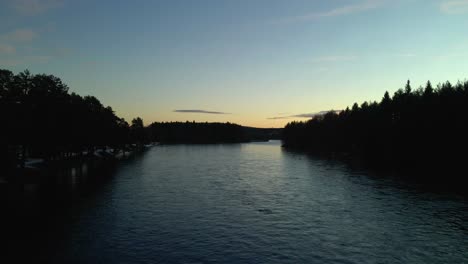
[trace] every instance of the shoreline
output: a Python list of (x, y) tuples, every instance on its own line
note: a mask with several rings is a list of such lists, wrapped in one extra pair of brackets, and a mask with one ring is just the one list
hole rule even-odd
[(152, 147), (158, 145), (155, 143), (144, 145), (139, 147), (133, 146), (133, 148), (129, 150), (120, 150), (116, 152), (109, 148), (96, 150), (90, 154), (88, 152), (76, 153), (70, 156), (56, 160), (47, 160), (38, 157), (25, 159), (24, 168), (19, 165), (15, 168), (5, 171), (2, 177), (0, 177), (0, 185), (11, 184), (24, 184), (42, 182), (47, 178), (49, 174), (53, 174), (57, 171), (61, 170), (65, 170), (91, 163), (110, 162), (114, 162), (130, 158), (133, 156), (143, 152)]
[[(450, 166), (444, 163), (434, 164), (413, 164), (410, 162), (399, 164), (394, 161), (388, 160), (379, 160), (378, 155), (372, 156), (367, 155), (357, 152), (318, 152), (305, 148), (294, 148), (283, 144), (281, 147), (286, 151), (314, 158), (339, 162), (352, 169), (376, 172), (387, 177), (392, 177), (406, 182), (410, 182), (425, 186), (431, 189), (449, 191), (458, 193), (468, 197), (468, 191), (464, 184), (467, 181), (464, 179), (466, 168), (460, 163), (455, 166)], [(408, 166), (404, 164), (410, 164), (413, 166)]]

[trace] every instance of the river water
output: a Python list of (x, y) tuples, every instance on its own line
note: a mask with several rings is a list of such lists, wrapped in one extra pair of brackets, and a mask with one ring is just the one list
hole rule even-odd
[[(37, 250), (30, 251), (43, 261), (59, 263), (468, 263), (468, 201), (463, 196), (424, 189), (413, 183), (405, 183), (399, 178), (383, 176), (364, 170), (352, 168), (340, 162), (314, 158), (284, 150), (277, 140), (265, 143), (218, 145), (164, 145), (154, 147), (139, 157), (123, 162), (109, 173), (113, 174), (90, 191), (72, 191), (74, 197), (62, 208), (42, 216), (42, 232), (32, 232), (30, 241)], [(69, 184), (77, 185), (75, 179)]]

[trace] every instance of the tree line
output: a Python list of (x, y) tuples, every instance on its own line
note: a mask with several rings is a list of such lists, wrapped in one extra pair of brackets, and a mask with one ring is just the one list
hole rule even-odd
[(93, 153), (96, 149), (109, 147), (118, 150), (124, 150), (134, 144), (143, 144), (146, 140), (142, 118), (134, 118), (130, 125), (122, 118), (118, 117), (110, 106), (104, 106), (95, 96), (81, 96), (73, 92), (69, 94), (69, 88), (57, 76), (42, 74), (31, 74), (28, 70), (15, 74), (8, 70), (0, 70), (0, 121), (2, 125), (0, 131), (0, 162), (5, 163), (11, 168), (23, 163), (26, 156), (42, 157), (47, 160), (61, 159), (69, 156), (86, 153)]
[(246, 135), (244, 132), (243, 127), (237, 124), (229, 123), (208, 123), (192, 122), (186, 121), (188, 122), (154, 122), (148, 126), (148, 133), (153, 141), (169, 144), (178, 143), (192, 144), (215, 143), (238, 143), (247, 141)]
[(2, 126), (0, 130), (0, 164), (4, 164), (9, 170), (24, 166), (26, 157), (40, 157), (47, 161), (64, 159), (93, 153), (99, 149), (112, 149), (115, 153), (132, 149), (151, 142), (172, 143), (233, 143), (244, 142), (254, 139), (270, 137), (271, 131), (253, 128), (246, 128), (236, 124), (228, 123), (164, 122), (155, 122), (146, 127), (140, 117), (134, 118), (130, 124), (123, 118), (118, 117), (110, 106), (105, 106), (94, 96), (81, 96), (73, 92), (69, 93), (69, 87), (57, 76), (42, 74), (32, 74), (26, 70), (17, 74), (10, 71), (0, 69), (0, 122)]
[(404, 89), (399, 89), (391, 97), (387, 91), (380, 102), (365, 102), (360, 105), (354, 103), (352, 107), (338, 113), (331, 112), (304, 122), (292, 122), (287, 124), (283, 132), (283, 143), (286, 148), (297, 149), (318, 153), (346, 153), (361, 157), (375, 164), (392, 168), (434, 168), (447, 169), (454, 168), (466, 170), (464, 166), (468, 141), (468, 81), (458, 82), (455, 86), (448, 82), (434, 86), (428, 81), (426, 86), (413, 90), (409, 80)]

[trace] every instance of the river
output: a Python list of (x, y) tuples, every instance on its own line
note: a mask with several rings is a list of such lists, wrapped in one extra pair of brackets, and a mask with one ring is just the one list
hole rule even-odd
[(405, 182), (397, 177), (384, 176), (361, 169), (352, 168), (341, 162), (315, 158), (284, 150), (277, 140), (263, 143), (204, 145), (162, 145), (153, 147), (142, 155), (122, 162), (109, 172), (85, 176), (104, 178), (97, 184), (84, 184), (84, 179), (65, 181), (70, 186), (65, 199), (60, 195), (61, 205), (37, 209), (34, 217), (41, 218), (40, 231), (28, 231), (16, 245), (25, 251), (20, 253), (44, 262), (54, 263), (468, 263), (468, 202), (466, 198), (449, 192), (439, 192), (425, 189), (414, 183)]

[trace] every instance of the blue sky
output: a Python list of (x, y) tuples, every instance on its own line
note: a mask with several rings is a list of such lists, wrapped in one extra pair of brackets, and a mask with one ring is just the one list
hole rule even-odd
[(416, 87), (430, 80), (436, 82), (464, 80), (467, 76), (468, 64), (468, 0), (225, 0), (110, 1), (70, 0), (3, 0), (0, 4), (0, 67), (17, 72), (28, 68), (31, 72), (54, 74), (70, 86), (70, 90), (83, 95), (90, 94), (96, 96), (106, 105), (111, 105), (118, 115), (130, 120), (139, 115), (148, 123), (155, 121), (229, 121), (251, 126), (280, 127), (286, 123), (320, 111), (345, 108), (355, 102), (380, 99), (385, 91), (393, 92), (404, 85), (409, 78)]

